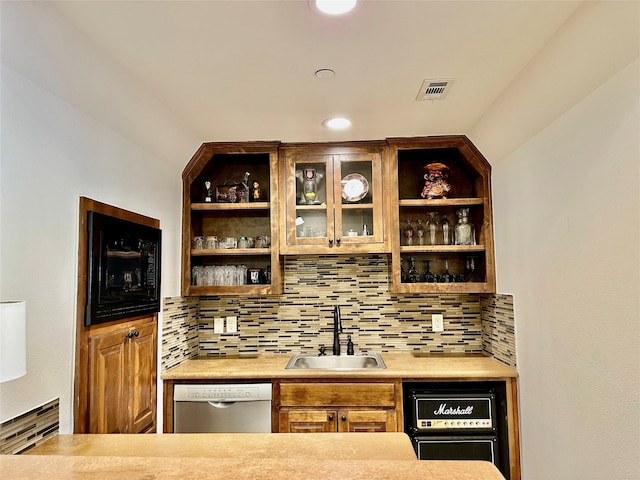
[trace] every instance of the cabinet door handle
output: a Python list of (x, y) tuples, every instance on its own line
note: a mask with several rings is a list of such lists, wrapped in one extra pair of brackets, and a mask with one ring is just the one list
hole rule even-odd
[(139, 335), (139, 331), (135, 331), (134, 333), (133, 331), (133, 336), (138, 337)]
[(336, 239), (336, 244), (339, 245), (340, 245), (341, 239), (339, 238)]
[(328, 243), (329, 241), (329, 246), (332, 246), (333, 244), (333, 239), (329, 239)]
[(133, 333), (131, 332), (127, 332), (125, 335), (125, 337), (131, 339), (133, 337)]
[(328, 414), (328, 421), (332, 421), (334, 420), (334, 416), (330, 414), (329, 416)]
[(346, 421), (347, 419), (346, 415), (343, 415), (341, 418), (342, 421)]

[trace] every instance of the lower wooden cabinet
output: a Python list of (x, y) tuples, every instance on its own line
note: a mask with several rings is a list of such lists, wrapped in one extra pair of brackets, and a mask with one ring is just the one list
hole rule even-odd
[(380, 383), (366, 382), (325, 383), (317, 382), (283, 382), (278, 385), (279, 399), (277, 419), (278, 423), (276, 431), (283, 433), (353, 432), (391, 432), (402, 431), (401, 406), (401, 388), (399, 383), (391, 382)]
[(156, 380), (157, 326), (154, 322), (129, 323), (121, 327), (115, 326), (97, 330), (89, 338), (88, 355), (89, 359), (88, 398), (89, 433), (139, 433), (153, 431), (155, 427), (156, 413)]
[(397, 432), (397, 417), (395, 409), (341, 410), (309, 409), (281, 409), (279, 416), (280, 433), (307, 433), (330, 432)]

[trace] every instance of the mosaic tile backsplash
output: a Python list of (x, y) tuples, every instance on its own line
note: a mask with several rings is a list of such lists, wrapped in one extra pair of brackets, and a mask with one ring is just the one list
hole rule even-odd
[[(163, 371), (176, 366), (186, 359), (206, 355), (234, 355), (246, 353), (271, 353), (316, 352), (320, 345), (332, 346), (333, 305), (340, 305), (344, 333), (341, 337), (344, 343), (350, 334), (357, 352), (376, 351), (381, 352), (415, 350), (436, 353), (487, 353), (506, 364), (516, 368), (514, 301), (511, 295), (391, 295), (388, 288), (388, 259), (384, 256), (350, 257), (318, 256), (286, 259), (284, 294), (276, 296), (252, 297), (185, 297), (165, 298), (163, 304), (161, 367)], [(0, 454), (23, 453), (59, 432), (59, 398), (0, 424)], [(238, 333), (213, 333), (214, 317), (238, 316)], [(432, 313), (442, 313), (445, 320), (445, 332), (432, 332), (430, 319)]]
[(500, 294), (498, 295), (481, 295), (483, 340), (483, 351), (506, 364), (515, 368), (517, 367), (516, 356), (515, 333), (515, 321), (513, 300), (513, 296), (509, 295)]
[(32, 410), (4, 422), (0, 426), (0, 454), (13, 454), (22, 453), (38, 445), (59, 432), (59, 399), (55, 399)]
[[(349, 334), (357, 352), (375, 351), (382, 352), (411, 350), (436, 353), (488, 353), (515, 368), (515, 351), (513, 303), (509, 295), (392, 295), (389, 291), (389, 265), (387, 256), (319, 256), (285, 257), (284, 294), (278, 296), (174, 298), (165, 299), (163, 315), (162, 370), (177, 366), (183, 359), (207, 355), (233, 355), (251, 353), (316, 353), (320, 345), (332, 346), (333, 306), (340, 305), (344, 332), (340, 339), (346, 343)], [(214, 317), (238, 316), (238, 332), (218, 334), (213, 331)], [(432, 313), (442, 313), (445, 319), (445, 332), (432, 332), (430, 319)]]

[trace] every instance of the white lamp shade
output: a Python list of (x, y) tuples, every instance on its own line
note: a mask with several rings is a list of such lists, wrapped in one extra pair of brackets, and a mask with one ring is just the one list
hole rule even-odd
[(0, 382), (4, 382), (16, 379), (26, 374), (26, 301), (0, 302)]

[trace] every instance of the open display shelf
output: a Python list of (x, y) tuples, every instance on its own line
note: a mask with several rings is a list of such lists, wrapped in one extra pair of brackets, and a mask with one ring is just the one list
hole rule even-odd
[[(282, 272), (277, 239), (277, 160), (278, 142), (246, 142), (242, 143), (204, 143), (195, 154), (183, 172), (182, 295), (258, 295), (279, 293), (282, 288)], [(250, 195), (247, 202), (225, 202), (216, 200), (216, 186), (222, 191), (227, 187), (240, 183), (245, 176), (245, 172), (249, 172), (248, 183), (249, 189), (254, 188), (254, 182), (258, 182), (259, 196), (255, 199)], [(251, 239), (252, 245), (237, 245), (232, 248), (225, 248), (227, 238), (234, 239), (232, 245), (241, 238)], [(211, 183), (211, 201), (207, 198), (206, 181)], [(217, 243), (207, 245), (206, 239), (216, 237)], [(259, 283), (252, 283), (250, 268), (255, 270), (254, 278)], [(193, 241), (201, 236), (201, 244)]]
[[(465, 136), (441, 136), (437, 137), (401, 138), (386, 139), (390, 146), (390, 191), (393, 190), (391, 213), (391, 222), (395, 227), (391, 233), (392, 268), (391, 291), (395, 293), (484, 293), (495, 292), (494, 250), (490, 179), (491, 168), (488, 162)], [(467, 210), (469, 222), (473, 227), (475, 238), (473, 244), (456, 245), (455, 236), (446, 245), (440, 227), (434, 244), (430, 244), (427, 225), (432, 213), (440, 226), (445, 216), (454, 231), (458, 220), (458, 211)], [(452, 188), (445, 198), (426, 199), (421, 196), (425, 181), (425, 165), (438, 162), (447, 166), (448, 182)], [(417, 233), (419, 219), (426, 231), (421, 245)], [(409, 219), (414, 232), (410, 245), (405, 230)]]

